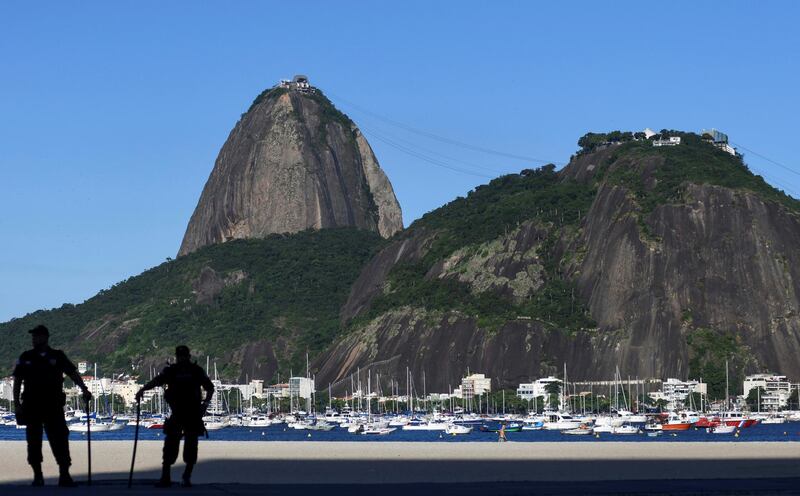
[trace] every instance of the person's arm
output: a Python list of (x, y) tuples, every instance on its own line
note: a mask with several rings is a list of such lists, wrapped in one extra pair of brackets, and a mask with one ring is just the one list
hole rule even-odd
[(165, 368), (164, 370), (150, 381), (140, 388), (135, 397), (137, 402), (141, 402), (145, 392), (152, 389), (156, 387), (162, 386), (166, 383), (166, 379), (167, 369)]
[(82, 395), (85, 402), (87, 403), (92, 400), (93, 396), (85, 384), (82, 378), (78, 372), (77, 368), (62, 352), (62, 370), (82, 391)]
[(21, 402), (21, 391), (22, 385), (24, 378), (24, 372), (25, 368), (23, 364), (24, 364), (22, 357), (20, 357), (16, 364), (12, 374), (14, 380), (13, 383), (13, 405), (16, 411), (20, 408)]
[(86, 403), (92, 400), (93, 396), (77, 371), (77, 370), (67, 374), (72, 380), (82, 391), (83, 398)]
[(212, 382), (208, 376), (203, 372), (202, 381), (201, 385), (205, 391), (205, 398), (202, 404), (203, 408), (203, 412), (205, 412), (209, 405), (213, 396), (215, 388)]
[(18, 410), (21, 404), (20, 399), (21, 388), (22, 382), (21, 378), (20, 378), (15, 375), (13, 385), (13, 403), (15, 410)]

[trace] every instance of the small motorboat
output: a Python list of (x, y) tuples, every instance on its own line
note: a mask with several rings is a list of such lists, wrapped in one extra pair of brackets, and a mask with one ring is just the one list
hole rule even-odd
[(73, 423), (68, 426), (69, 431), (76, 432), (80, 432), (84, 433), (88, 431), (91, 426), (91, 432), (106, 432), (112, 430), (111, 428), (112, 424), (107, 422), (98, 422), (92, 421), (90, 425), (85, 422), (81, 422)]
[(735, 432), (737, 428), (736, 426), (732, 426), (724, 424), (721, 424), (707, 428), (707, 433), (720, 434), (730, 434)]
[(451, 435), (457, 435), (470, 434), (474, 428), (468, 426), (456, 424), (448, 424), (445, 430), (445, 433)]
[(334, 424), (323, 421), (317, 421), (316, 423), (310, 424), (306, 427), (307, 430), (322, 431), (328, 431), (332, 430), (335, 426)]
[[(520, 432), (522, 429), (522, 425), (517, 423), (513, 423), (506, 425), (505, 429), (504, 429), (506, 433), (513, 432)], [(482, 432), (489, 432), (496, 433), (500, 431), (500, 427), (494, 428), (495, 427), (490, 427), (484, 424), (480, 426), (479, 430)]]
[(210, 431), (219, 430), (228, 426), (228, 425), (225, 421), (217, 420), (210, 421), (205, 421), (204, 423), (206, 431)]
[(391, 433), (397, 429), (393, 427), (379, 426), (366, 426), (360, 433), (364, 435), (385, 435)]
[(561, 433), (567, 435), (591, 435), (594, 433), (594, 429), (586, 424), (583, 424), (577, 428), (561, 430)]
[(638, 427), (627, 423), (620, 426), (613, 428), (612, 434), (619, 435), (627, 435), (638, 434), (641, 432)]

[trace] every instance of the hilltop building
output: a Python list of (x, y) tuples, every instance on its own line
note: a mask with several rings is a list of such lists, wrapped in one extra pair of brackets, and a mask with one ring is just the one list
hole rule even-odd
[(728, 144), (728, 135), (713, 128), (711, 129), (705, 129), (701, 131), (701, 137), (705, 140), (711, 143), (716, 147), (734, 156), (738, 155), (737, 150)]
[(312, 94), (316, 92), (316, 89), (312, 86), (310, 84), (307, 76), (303, 75), (297, 75), (291, 80), (280, 80), (278, 85), (279, 87), (303, 93), (308, 93)]
[(658, 139), (653, 140), (653, 147), (670, 146), (675, 146), (680, 145), (681, 141), (681, 137), (668, 137), (664, 138)]

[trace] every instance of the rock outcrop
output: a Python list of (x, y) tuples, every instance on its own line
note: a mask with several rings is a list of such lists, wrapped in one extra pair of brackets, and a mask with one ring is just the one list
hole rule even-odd
[[(0, 335), (10, 343), (0, 354), (8, 365), (34, 325), (45, 323), (68, 352), (102, 362), (106, 370), (125, 370), (134, 365), (144, 370), (162, 363), (178, 339), (199, 353), (217, 357), (227, 377), (274, 379), (305, 366), (308, 351), (320, 390), (332, 384), (335, 395), (350, 389), (351, 374), (371, 372), (373, 391), (412, 374), (418, 388), (423, 377), (428, 391), (442, 392), (457, 386), (468, 369), (494, 378), (493, 387), (512, 387), (531, 378), (560, 373), (566, 361), (573, 380), (608, 379), (619, 369), (623, 377), (703, 379), (719, 393), (725, 384), (725, 362), (731, 359), (731, 385), (740, 383), (742, 372), (774, 372), (800, 379), (800, 204), (751, 173), (744, 162), (685, 132), (680, 147), (654, 147), (646, 140), (600, 146), (576, 155), (561, 172), (550, 166), (501, 177), (429, 213), (385, 243), (375, 233), (387, 236), (401, 228), (400, 212), (389, 183), (360, 132), (320, 94), (278, 89), (262, 94), (225, 143), (185, 237), (182, 256), (102, 292), (83, 304), (35, 313), (0, 325)], [(360, 228), (311, 230), (282, 237), (267, 234), (342, 225)], [(226, 239), (267, 236), (257, 240), (223, 243)]]
[(402, 214), (391, 185), (364, 137), (349, 118), (337, 110), (320, 91), (299, 91), (277, 87), (262, 94), (236, 125), (221, 150), (189, 223), (178, 254), (185, 255), (203, 246), (241, 238), (261, 238), (273, 233), (292, 233), (311, 228), (315, 229), (350, 226), (375, 231), (387, 238), (402, 229)]
[[(469, 243), (438, 255), (436, 242), (454, 237), (453, 212), (432, 212), (427, 220), (415, 224), (373, 258), (356, 281), (341, 314), (343, 324), (354, 330), (316, 361), (318, 383), (348, 386), (350, 375), (360, 369), (389, 378), (404, 378), (407, 366), (417, 379), (425, 373), (429, 390), (445, 391), (458, 384), (466, 369), (485, 373), (505, 387), (513, 387), (521, 380), (558, 372), (567, 361), (572, 379), (611, 378), (618, 366), (623, 376), (654, 378), (681, 377), (699, 373), (689, 365), (700, 350), (692, 347), (692, 337), (704, 333), (729, 339), (742, 358), (736, 365), (747, 372), (774, 372), (800, 378), (800, 250), (800, 205), (752, 175), (741, 161), (690, 138), (686, 147), (660, 151), (642, 143), (611, 147), (577, 156), (557, 175), (560, 182), (587, 186), (593, 191), (590, 203), (572, 225), (561, 225), (557, 214), (548, 222), (518, 216), (516, 228), (477, 243)], [(584, 306), (595, 325), (569, 328), (549, 322), (546, 314), (525, 314), (486, 324), (484, 311), (463, 310), (454, 295), (452, 308), (430, 306), (431, 291), (407, 292), (398, 298), (398, 271), (410, 267), (422, 276), (413, 284), (448, 279), (463, 285), (460, 294), (491, 294), (517, 305), (521, 312), (555, 279), (572, 293), (564, 301)], [(486, 206), (486, 218), (497, 199), (517, 194), (521, 187), (503, 185), (500, 179)], [(704, 170), (707, 159), (721, 163), (721, 174)], [(558, 203), (547, 203), (537, 210), (562, 208)], [(465, 203), (480, 201), (477, 194)]]

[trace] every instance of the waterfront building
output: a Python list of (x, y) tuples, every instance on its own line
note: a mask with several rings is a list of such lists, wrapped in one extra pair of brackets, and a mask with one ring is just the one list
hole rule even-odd
[(752, 389), (761, 387), (763, 391), (760, 397), (762, 408), (769, 410), (776, 410), (783, 407), (786, 407), (793, 388), (786, 376), (770, 374), (754, 374), (746, 377), (743, 383), (743, 394), (744, 398), (748, 397)]
[[(96, 378), (87, 376), (83, 378), (87, 387), (94, 396), (98, 398), (113, 394), (120, 397), (125, 403), (125, 405), (130, 406), (136, 403), (135, 397), (137, 392), (142, 386), (135, 377), (128, 377), (124, 379), (115, 380), (108, 378)], [(71, 399), (80, 397), (82, 391), (76, 386), (66, 390), (67, 396)], [(155, 395), (159, 393), (156, 389), (145, 391), (143, 402), (148, 402)]]
[(550, 384), (557, 383), (560, 387), (562, 380), (552, 376), (549, 377), (542, 378), (530, 383), (521, 383), (517, 389), (517, 396), (526, 401), (532, 400), (538, 397), (548, 397), (547, 388)]
[(484, 376), (484, 374), (471, 374), (464, 378), (463, 378), (460, 386), (454, 389), (453, 394), (454, 397), (470, 400), (475, 396), (482, 395), (491, 392), (491, 379)]
[(252, 380), (246, 384), (220, 384), (216, 390), (220, 392), (238, 390), (241, 398), (245, 401), (250, 401), (253, 396), (259, 399), (264, 399), (266, 393), (270, 388), (263, 388), (263, 380)]
[(264, 393), (265, 397), (288, 398), (289, 396), (289, 383), (279, 383), (271, 385), (264, 389)]
[[(693, 393), (698, 393), (704, 396), (707, 395), (707, 384), (696, 380), (684, 381), (674, 378), (669, 378), (663, 382), (661, 391), (649, 393), (649, 395), (654, 401), (663, 400), (667, 401), (667, 408), (672, 409), (684, 406), (689, 395)], [(700, 405), (692, 405), (697, 409)]]
[(7, 400), (10, 402), (13, 402), (13, 378), (11, 377), (0, 379), (0, 399)]
[(310, 399), (315, 390), (315, 385), (314, 380), (306, 377), (291, 377), (289, 380), (289, 396), (292, 397), (306, 399)]

